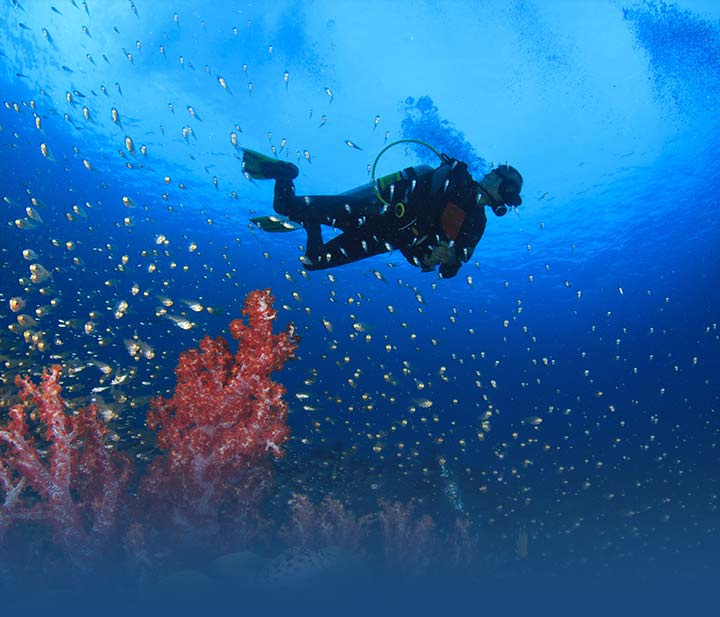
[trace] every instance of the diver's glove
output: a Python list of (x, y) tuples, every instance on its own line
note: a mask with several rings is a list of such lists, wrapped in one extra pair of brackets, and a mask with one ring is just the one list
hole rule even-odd
[(423, 258), (422, 263), (424, 267), (432, 268), (439, 264), (442, 264), (450, 266), (459, 265), (459, 261), (456, 254), (455, 248), (445, 241), (441, 241), (438, 246), (434, 247), (430, 255)]

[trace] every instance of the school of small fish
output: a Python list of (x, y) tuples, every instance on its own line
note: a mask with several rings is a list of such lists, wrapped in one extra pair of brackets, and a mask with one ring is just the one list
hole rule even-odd
[[(0, 250), (3, 270), (0, 349), (3, 407), (11, 400), (13, 375), (59, 362), (67, 369), (62, 382), (71, 405), (96, 401), (120, 444), (136, 446), (139, 459), (149, 453), (129, 414), (146, 410), (150, 396), (171, 391), (178, 341), (190, 348), (205, 334), (217, 335), (239, 312), (247, 287), (246, 270), (261, 269), (285, 321), (294, 320), (308, 345), (286, 372), (292, 416), (298, 427), (293, 438), (300, 444), (331, 447), (342, 437), (353, 441), (353, 451), (372, 452), (380, 467), (367, 483), (374, 490), (391, 471), (404, 475), (413, 468), (439, 479), (453, 512), (466, 512), (469, 492), (507, 491), (506, 506), (487, 517), (495, 521), (530, 506), (543, 472), (558, 478), (557, 499), (599, 487), (608, 467), (623, 468), (609, 450), (590, 447), (600, 424), (610, 428), (618, 443), (626, 439), (626, 415), (633, 409), (616, 384), (596, 377), (593, 366), (599, 354), (624, 367), (623, 380), (633, 380), (659, 363), (654, 353), (632, 358), (622, 356), (623, 341), (635, 336), (662, 337), (662, 326), (649, 323), (647, 333), (630, 332), (611, 310), (600, 312), (586, 335), (593, 352), (578, 344), (575, 368), (557, 361), (531, 306), (538, 309), (533, 285), (562, 295), (570, 322), (589, 314), (584, 291), (565, 270), (556, 272), (528, 241), (518, 245), (534, 258), (525, 272), (504, 282), (492, 310), (480, 290), (491, 268), (479, 250), (451, 286), (420, 273), (396, 253), (366, 261), (361, 269), (309, 274), (296, 259), (304, 239), (296, 233), (288, 245), (263, 237), (246, 221), (261, 201), (270, 210), (270, 192), (260, 199), (240, 169), (240, 149), (247, 145), (300, 164), (309, 175), (329, 154), (280, 127), (270, 131), (258, 106), (300, 94), (307, 74), (283, 55), (282, 41), (257, 41), (252, 18), (233, 26), (172, 12), (165, 16), (163, 32), (144, 31), (143, 5), (117, 2), (136, 22), (136, 31), (117, 26), (103, 31), (93, 18), (102, 3), (69, 1), (40, 9), (15, 0), (6, 10), (6, 26), (20, 40), (32, 38), (45, 55), (42, 66), (64, 85), (62, 89), (32, 85), (43, 76), (16, 71), (18, 83), (30, 85), (28, 95), (1, 94), (0, 143), (4, 155), (28, 160), (28, 173), (11, 189), (1, 186), (7, 241)], [(394, 135), (375, 109), (335, 141), (351, 167), (369, 169), (373, 154)], [(307, 128), (320, 140), (342, 123), (343, 90), (340, 81), (316, 86), (311, 99), (295, 99)], [(209, 66), (200, 52), (177, 45), (178, 31), (233, 41), (239, 53), (224, 65)], [(643, 429), (642, 446), (664, 462), (673, 446), (656, 438), (656, 420)], [(568, 467), (563, 455), (588, 443), (583, 469)], [(672, 358), (672, 372), (695, 370), (703, 358)], [(174, 82), (189, 84), (189, 100), (167, 100)], [(618, 283), (612, 296), (621, 303), (639, 291)], [(697, 335), (719, 340), (718, 324), (710, 320)], [(466, 461), (489, 451), (492, 461), (480, 469)], [(569, 371), (589, 396), (577, 393), (562, 371)], [(440, 459), (424, 454), (426, 445), (450, 453)], [(518, 554), (527, 555), (527, 531), (518, 540)], [(132, 101), (142, 100), (150, 121), (145, 121)], [(230, 109), (235, 120), (220, 124), (216, 117)], [(621, 492), (603, 488), (603, 498), (611, 501)], [(77, 34), (71, 45), (64, 42), (66, 28)], [(671, 297), (662, 297), (658, 311), (672, 305)]]

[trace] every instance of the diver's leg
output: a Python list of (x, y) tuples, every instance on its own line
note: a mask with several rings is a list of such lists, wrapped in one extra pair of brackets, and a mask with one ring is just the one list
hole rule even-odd
[(322, 224), (346, 231), (357, 229), (365, 224), (369, 217), (376, 217), (383, 212), (383, 205), (374, 198), (349, 197), (341, 195), (312, 195), (303, 197), (303, 217), (319, 220)]
[(367, 225), (357, 230), (344, 232), (326, 243), (310, 246), (310, 231), (308, 231), (308, 244), (306, 254), (303, 262), (306, 270), (316, 270), (332, 268), (391, 251), (396, 248), (382, 239), (377, 233), (374, 225)]
[(298, 222), (303, 221), (299, 218), (302, 206), (304, 202), (303, 198), (295, 196), (295, 187), (292, 179), (280, 179), (275, 181), (273, 208), (277, 213), (284, 215)]
[(316, 221), (305, 221), (303, 225), (307, 234), (307, 239), (305, 256), (310, 262), (315, 263), (323, 252), (323, 242), (320, 222)]
[(322, 224), (343, 230), (354, 229), (364, 224), (366, 217), (380, 214), (383, 208), (382, 204), (373, 198), (336, 195), (322, 195), (296, 196), (293, 180), (281, 179), (275, 182), (273, 207), (275, 211), (297, 222), (318, 221)]

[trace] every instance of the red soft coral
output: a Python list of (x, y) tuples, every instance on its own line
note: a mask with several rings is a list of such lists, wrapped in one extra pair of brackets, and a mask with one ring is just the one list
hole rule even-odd
[(177, 385), (172, 398), (155, 398), (152, 403), (147, 425), (157, 432), (157, 444), (166, 454), (153, 462), (141, 485), (141, 495), (155, 516), (154, 527), (160, 526), (178, 542), (191, 544), (226, 541), (228, 537), (223, 531), (239, 533), (257, 512), (260, 499), (269, 485), (269, 455), (281, 458), (289, 433), (284, 387), (270, 379), (270, 374), (294, 356), (297, 340), (291, 325), (284, 333), (272, 334), (272, 327), (276, 314), (272, 308), (273, 296), (267, 290), (248, 293), (243, 311), (248, 321), (236, 320), (230, 324), (230, 332), (239, 344), (233, 355), (225, 339), (204, 337), (198, 348), (182, 353), (176, 371)]
[[(61, 367), (56, 365), (44, 373), (38, 386), (28, 377), (17, 377), (16, 382), (23, 403), (11, 407), (9, 421), (0, 431), (0, 539), (15, 522), (22, 521), (36, 521), (51, 531), (54, 540), (76, 568), (86, 570), (92, 565), (111, 538), (116, 526), (118, 512), (131, 474), (128, 459), (108, 449), (106, 442), (108, 429), (98, 417), (96, 405), (92, 405), (67, 414), (59, 382)], [(28, 424), (29, 410), (34, 408), (33, 416), (45, 431), (40, 445), (32, 435)]]

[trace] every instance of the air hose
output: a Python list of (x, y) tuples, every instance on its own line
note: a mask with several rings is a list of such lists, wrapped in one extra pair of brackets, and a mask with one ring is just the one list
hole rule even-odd
[(375, 180), (375, 173), (377, 164), (384, 153), (392, 147), (402, 143), (413, 143), (421, 145), (429, 149), (443, 162), (447, 161), (446, 155), (441, 154), (438, 150), (424, 141), (413, 139), (402, 139), (393, 142), (384, 147), (377, 155), (372, 166), (371, 177), (372, 185), (375, 193), (378, 198), (384, 205), (387, 208), (393, 205), (382, 197), (378, 184)]

